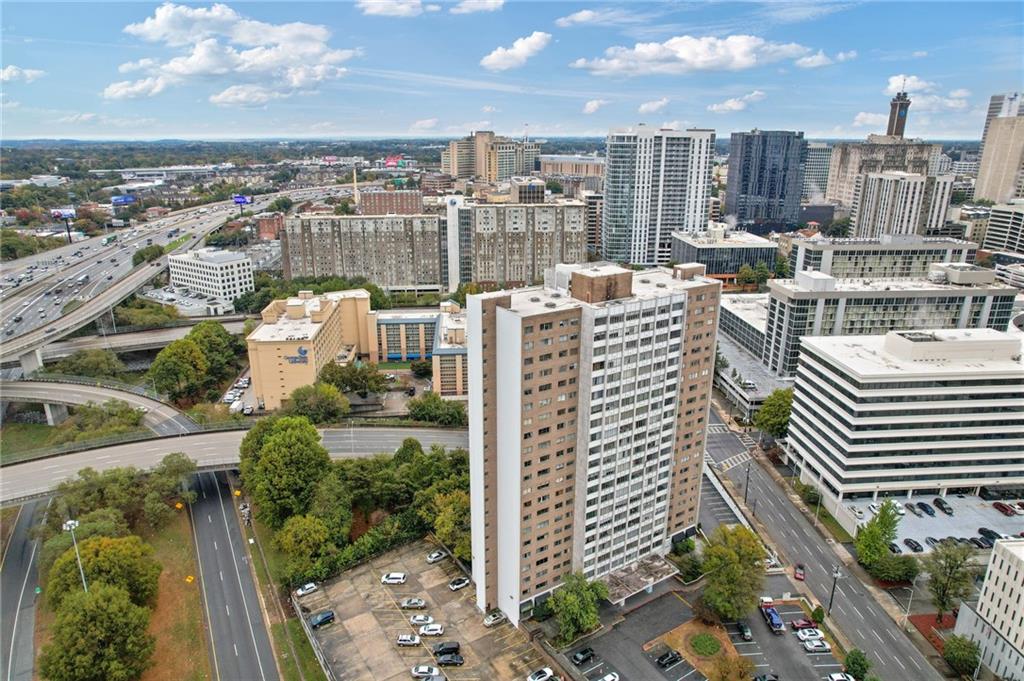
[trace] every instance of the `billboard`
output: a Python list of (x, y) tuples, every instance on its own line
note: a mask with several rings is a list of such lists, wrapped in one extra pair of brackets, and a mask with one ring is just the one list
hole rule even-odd
[(136, 197), (133, 195), (119, 195), (111, 197), (111, 202), (113, 206), (123, 206), (131, 204), (136, 202)]
[(76, 219), (76, 212), (74, 208), (61, 208), (59, 209), (52, 209), (50, 212), (52, 218), (60, 220), (71, 219)]
[(239, 205), (243, 205), (252, 203), (252, 197), (248, 197), (241, 195), (234, 195), (233, 198), (234, 203)]

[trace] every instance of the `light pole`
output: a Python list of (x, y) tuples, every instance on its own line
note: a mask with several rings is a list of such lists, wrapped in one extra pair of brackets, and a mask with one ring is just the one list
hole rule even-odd
[(747, 499), (749, 488), (750, 466), (751, 468), (752, 459), (748, 461), (746, 469), (746, 473), (744, 487), (744, 497), (743, 502), (745, 506), (747, 503)]
[(827, 613), (830, 617), (832, 608), (837, 582), (841, 575), (840, 570), (838, 565), (834, 565), (832, 573), (833, 580)]
[(63, 523), (63, 529), (70, 532), (72, 537), (74, 547), (79, 570), (83, 585), (84, 592), (88, 593), (88, 589), (86, 579), (84, 573), (75, 535), (75, 530), (80, 523), (76, 520), (69, 519)]
[(905, 628), (907, 620), (908, 620), (912, 602), (916, 587), (916, 581), (920, 575), (917, 575), (912, 582), (911, 592), (903, 619), (903, 625)]

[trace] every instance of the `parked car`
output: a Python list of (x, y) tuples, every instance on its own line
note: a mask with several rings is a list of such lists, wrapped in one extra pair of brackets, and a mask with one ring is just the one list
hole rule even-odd
[(924, 513), (930, 517), (934, 517), (936, 514), (934, 508), (930, 505), (925, 502), (917, 502), (917, 507)]
[(437, 624), (427, 624), (420, 627), (419, 632), (420, 636), (440, 636), (444, 634), (444, 629), (443, 625)]
[(424, 609), (426, 606), (424, 599), (415, 597), (404, 598), (400, 603), (400, 607), (403, 609)]
[(880, 504), (876, 503), (873, 502), (868, 505), (868, 510), (873, 514), (877, 514), (880, 510)]
[(852, 505), (848, 507), (850, 511), (856, 519), (860, 520), (864, 519), (865, 515), (862, 509), (856, 506)]
[(410, 672), (412, 677), (416, 679), (426, 679), (435, 676), (439, 676), (441, 673), (440, 669), (436, 667), (428, 665), (418, 665), (411, 668)]
[(902, 554), (902, 551), (898, 545), (894, 542), (889, 542), (888, 547), (891, 553), (897, 555)]
[(388, 585), (398, 585), (405, 584), (408, 576), (404, 573), (398, 572), (386, 573), (381, 578), (381, 584)]
[(745, 641), (750, 641), (753, 639), (751, 627), (744, 621), (740, 621), (736, 623), (742, 639)]
[(656, 659), (658, 665), (663, 668), (667, 668), (681, 661), (682, 657), (676, 650), (670, 650), (663, 654)]
[(953, 516), (954, 511), (951, 505), (944, 499), (940, 497), (933, 498), (933, 505), (941, 511), (947, 515)]
[(443, 550), (437, 550), (430, 553), (426, 558), (426, 562), (429, 564), (434, 564), (439, 562), (447, 557), (447, 553)]
[(446, 641), (448, 642), (437, 643), (432, 647), (432, 651), (435, 656), (458, 654), (461, 648), (460, 643), (455, 641)]
[(805, 566), (799, 562), (794, 568), (794, 577), (796, 580), (803, 581), (805, 580)]
[(840, 672), (835, 672), (837, 673), (832, 673), (827, 677), (827, 681), (856, 681), (854, 677), (846, 673)]
[(903, 506), (917, 517), (923, 517), (923, 513), (914, 503), (910, 502), (906, 502)]
[(905, 546), (911, 549), (912, 552), (917, 553), (923, 552), (923, 547), (920, 543), (915, 540), (911, 538), (906, 538), (903, 542)]
[(928, 536), (925, 538), (925, 542), (929, 547), (933, 548), (939, 545), (940, 541), (933, 537)]
[(296, 596), (302, 597), (312, 593), (316, 591), (318, 587), (316, 583), (310, 582), (296, 589)]
[(973, 543), (968, 538), (964, 537), (960, 537), (956, 539), (959, 544), (960, 544), (968, 546), (973, 546)]
[(499, 624), (503, 622), (507, 619), (504, 613), (499, 610), (494, 610), (487, 615), (484, 619), (484, 627), (491, 627)]
[(1005, 516), (1011, 517), (1016, 515), (1016, 513), (1012, 507), (1008, 504), (1000, 501), (1000, 502), (993, 502), (993, 508), (1001, 513)]
[(610, 672), (596, 681), (619, 681), (620, 677), (619, 677), (618, 673), (614, 672)]
[(575, 666), (580, 666), (593, 660), (595, 654), (592, 648), (587, 647), (578, 651), (571, 656), (571, 660)]
[(419, 636), (411, 634), (400, 634), (396, 640), (396, 645), (404, 647), (417, 646), (420, 644), (421, 640)]
[(802, 629), (796, 632), (798, 640), (802, 641), (807, 641), (823, 639), (824, 637), (823, 633), (818, 629), (814, 628)]
[(982, 536), (980, 537), (971, 538), (972, 543), (974, 543), (978, 548), (985, 549), (989, 549), (993, 548), (994, 544), (991, 540), (986, 537)]
[(464, 658), (458, 654), (449, 654), (437, 657), (437, 663), (441, 666), (460, 666), (464, 664)]
[(831, 648), (830, 644), (823, 640), (811, 640), (803, 642), (804, 649), (809, 653), (827, 653), (831, 652)]
[(410, 624), (415, 626), (432, 624), (434, 621), (433, 617), (428, 615), (415, 615), (410, 617)]
[(548, 681), (554, 677), (554, 673), (551, 668), (545, 667), (532, 673), (527, 677), (527, 681)]
[(466, 587), (470, 584), (470, 579), (464, 576), (453, 579), (450, 581), (448, 586), (451, 591), (456, 591)]
[(803, 618), (802, 619), (792, 620), (790, 623), (791, 628), (796, 631), (815, 628), (817, 626), (815, 622), (809, 619)]
[(993, 542), (997, 540), (1006, 537), (1003, 534), (985, 527), (979, 527), (978, 530), (979, 535)]
[(316, 629), (327, 624), (334, 622), (335, 618), (335, 613), (329, 610), (327, 611), (322, 611), (310, 617), (309, 624), (312, 629)]

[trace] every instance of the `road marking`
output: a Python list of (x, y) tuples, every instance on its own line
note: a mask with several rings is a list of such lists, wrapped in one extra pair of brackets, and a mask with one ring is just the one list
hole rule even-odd
[(883, 639), (879, 636), (875, 630), (871, 630), (871, 632), (879, 641), (881, 643), (884, 645), (884, 643)]
[(225, 608), (227, 616), (230, 617), (230, 611), (229, 607), (225, 602)]
[(223, 583), (223, 575), (222, 571), (217, 571), (219, 572), (220, 579)]
[(213, 543), (215, 551), (218, 550), (217, 542), (215, 540)]
[(905, 671), (906, 669), (906, 668), (899, 659), (899, 658), (894, 655), (893, 658)]
[(696, 669), (690, 669), (692, 670), (688, 672), (682, 676), (677, 679), (677, 681), (681, 681), (695, 672), (696, 672)]
[(233, 646), (236, 657), (238, 656), (238, 652), (237, 645), (235, 644), (233, 644)]
[[(219, 669), (213, 637), (213, 629), (212, 620), (209, 612), (208, 599), (203, 578), (203, 574), (201, 558), (192, 509), (192, 504), (188, 504), (188, 508), (196, 552), (196, 558), (198, 565), (198, 574), (203, 596), (202, 600), (204, 609), (206, 612), (206, 619), (209, 626), (207, 627), (210, 645), (210, 650), (213, 656), (214, 678), (220, 680)], [(201, 481), (199, 486), (202, 488)]]
[(898, 640), (894, 633), (890, 630), (887, 630), (887, 632), (893, 640), (898, 642)]
[(914, 666), (921, 670), (921, 668), (916, 661), (913, 656), (912, 654), (911, 656), (907, 658), (914, 664)]
[[(9, 541), (5, 547), (2, 557), (0, 557), (0, 568), (1, 570), (5, 561), (7, 553), (9, 550), (12, 543)], [(11, 525), (16, 527), (18, 520), (19, 520), (24, 507), (24, 505), (18, 507), (18, 511), (15, 516), (11, 524)], [(12, 534), (13, 537), (13, 531)]]
[(208, 523), (212, 523), (212, 517), (209, 513), (208, 516)]

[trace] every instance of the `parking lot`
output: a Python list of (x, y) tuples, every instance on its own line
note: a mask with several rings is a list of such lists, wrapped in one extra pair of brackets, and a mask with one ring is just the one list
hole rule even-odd
[(750, 660), (755, 665), (755, 674), (775, 673), (782, 679), (825, 679), (829, 674), (842, 671), (842, 664), (830, 653), (807, 653), (789, 623), (794, 620), (807, 617), (799, 605), (782, 603), (777, 608), (786, 626), (786, 634), (778, 635), (771, 632), (758, 613), (753, 613), (747, 621), (753, 635), (753, 641), (743, 641), (738, 625), (734, 622), (726, 625), (731, 640), (739, 653)]
[[(940, 540), (948, 536), (969, 538), (979, 536), (978, 529), (984, 527), (1009, 535), (1016, 535), (1024, 530), (1024, 516), (1006, 517), (992, 506), (993, 502), (983, 500), (976, 496), (950, 495), (943, 499), (954, 509), (951, 517), (934, 507), (933, 495), (910, 498), (891, 498), (895, 502), (901, 504), (923, 501), (935, 510), (935, 517), (924, 514), (920, 517), (907, 510), (899, 524), (896, 542), (905, 554), (910, 552), (904, 543), (905, 538), (912, 538), (921, 544), (925, 553), (930, 550), (925, 537), (933, 537)], [(863, 510), (865, 522), (873, 516), (867, 506), (872, 502), (868, 499), (847, 502), (845, 506), (855, 506)]]
[(698, 520), (705, 535), (709, 535), (719, 525), (724, 524), (728, 525), (735, 524), (740, 522), (737, 516), (708, 478), (709, 472), (702, 475), (700, 505), (698, 511)]
[[(326, 583), (316, 592), (301, 599), (301, 605), (312, 613), (327, 609), (335, 611), (336, 622), (316, 630), (315, 635), (338, 681), (404, 681), (410, 678), (410, 667), (423, 664), (437, 666), (429, 647), (444, 640), (460, 642), (465, 666), (441, 668), (450, 681), (489, 681), (493, 679), (522, 679), (535, 670), (549, 665), (522, 632), (505, 623), (489, 628), (483, 627), (483, 617), (472, 602), (473, 585), (453, 593), (448, 587), (449, 581), (463, 574), (450, 558), (429, 566), (424, 559), (435, 547), (423, 540), (381, 556), (355, 568)], [(395, 642), (398, 634), (417, 634), (419, 629), (408, 622), (411, 615), (429, 615), (446, 629), (441, 637), (423, 637), (423, 644), (413, 647), (398, 647)], [(380, 583), (381, 575), (388, 572), (405, 572), (408, 577), (404, 585), (385, 586)], [(399, 602), (406, 597), (418, 597), (426, 600), (427, 608), (420, 610), (401, 610)]]

